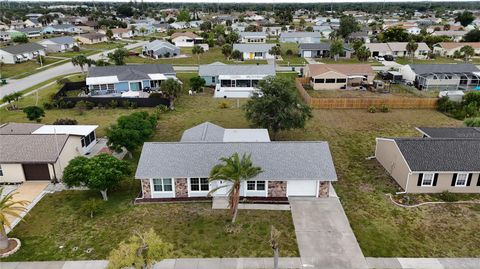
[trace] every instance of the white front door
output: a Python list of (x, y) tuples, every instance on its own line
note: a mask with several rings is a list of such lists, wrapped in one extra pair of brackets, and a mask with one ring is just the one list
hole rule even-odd
[(291, 180), (287, 181), (287, 196), (309, 196), (316, 197), (317, 185), (317, 181), (315, 180)]

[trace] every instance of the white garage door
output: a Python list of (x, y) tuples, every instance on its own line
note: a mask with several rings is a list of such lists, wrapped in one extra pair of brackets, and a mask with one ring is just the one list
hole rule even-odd
[(315, 180), (289, 180), (291, 181), (287, 181), (287, 196), (316, 196), (316, 192), (317, 184)]
[(312, 55), (311, 51), (304, 51), (303, 54), (304, 54), (303, 57), (310, 58), (312, 57)]

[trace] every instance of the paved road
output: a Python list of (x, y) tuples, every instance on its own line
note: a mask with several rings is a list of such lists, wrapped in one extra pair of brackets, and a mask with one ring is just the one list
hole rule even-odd
[[(3, 98), (3, 96), (16, 92), (21, 91), (36, 85), (42, 82), (56, 77), (61, 75), (65, 75), (82, 71), (78, 66), (74, 66), (69, 62), (64, 64), (50, 68), (40, 72), (36, 73), (24, 78), (16, 80), (8, 80), (8, 84), (0, 87), (0, 98)], [(102, 52), (88, 57), (95, 60), (101, 59), (104, 55), (105, 56), (114, 50), (110, 50), (108, 51)], [(127, 49), (133, 49), (144, 45), (147, 41), (142, 41), (136, 43), (130, 44), (124, 47)]]
[(351, 228), (338, 198), (331, 197), (318, 199), (312, 198), (289, 198), (296, 236), (302, 262), (304, 267), (332, 269), (363, 269), (368, 268), (364, 257)]
[(480, 268), (480, 258), (366, 258), (369, 268), (376, 269), (444, 269), (476, 269)]

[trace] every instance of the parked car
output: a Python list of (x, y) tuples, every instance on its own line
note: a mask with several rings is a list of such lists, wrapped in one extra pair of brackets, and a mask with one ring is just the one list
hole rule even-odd
[(394, 61), (394, 56), (390, 55), (386, 55), (383, 57), (385, 61)]

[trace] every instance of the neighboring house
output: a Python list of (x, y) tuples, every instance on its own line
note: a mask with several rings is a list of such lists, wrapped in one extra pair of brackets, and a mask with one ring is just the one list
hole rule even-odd
[(131, 92), (126, 95), (133, 96), (135, 93), (138, 97), (144, 87), (159, 88), (162, 81), (172, 78), (176, 79), (176, 74), (171, 64), (146, 64), (142, 65), (107, 66), (100, 66), (89, 68), (86, 83), (91, 96), (111, 94), (115, 96), (120, 96), (125, 92)]
[(368, 48), (371, 53), (371, 57), (382, 57), (386, 55), (392, 55), (392, 51), (391, 50), (387, 43), (369, 43), (364, 45), (366, 46), (364, 47)]
[(281, 43), (320, 43), (321, 41), (321, 34), (318, 32), (285, 32), (280, 34), (280, 39), (279, 39)]
[(39, 55), (45, 56), (46, 54), (44, 47), (36, 43), (26, 43), (20, 44), (0, 48), (0, 58), (3, 63), (8, 64), (13, 64), (23, 62), (34, 59)]
[(82, 34), (75, 36), (75, 40), (76, 38), (80, 43), (85, 44), (95, 44), (99, 43), (106, 42), (108, 41), (108, 37), (104, 34), (98, 33), (85, 33), (87, 34)]
[(9, 32), (1, 31), (0, 32), (0, 41), (7, 41), (11, 40), (11, 37)]
[(93, 147), (96, 143), (95, 129), (99, 126), (95, 125), (49, 125), (22, 123), (9, 123), (0, 126), (0, 147), (2, 154), (0, 154), (0, 183), (21, 183), (25, 181), (36, 180), (58, 180), (62, 178), (63, 174), (63, 170), (73, 158), (87, 154)]
[[(407, 50), (407, 46), (408, 42), (387, 42), (389, 43), (385, 43), (389, 46), (391, 53), (391, 55), (399, 57), (405, 57), (410, 56)], [(427, 44), (423, 42), (418, 42), (417, 45), (418, 45), (417, 49), (414, 53), (414, 57), (417, 58), (425, 58), (427, 57), (429, 52), (431, 51)]]
[(178, 47), (193, 47), (197, 44), (201, 43), (203, 40), (203, 38), (198, 36), (192, 32), (185, 32), (181, 33), (177, 32), (173, 34), (172, 34), (170, 40)]
[(329, 26), (331, 25), (314, 25), (313, 28), (314, 32), (319, 32), (323, 38), (328, 38), (333, 31), (335, 31)]
[(480, 55), (480, 42), (440, 42), (442, 43), (435, 44), (433, 47), (433, 52), (438, 55), (451, 57), (454, 56), (455, 52), (458, 51), (465, 46), (470, 46), (475, 49), (475, 54)]
[(166, 41), (159, 40), (155, 40), (153, 41), (148, 43), (144, 45), (142, 52), (143, 55), (147, 55), (156, 59), (164, 57), (173, 57), (179, 55), (180, 55), (180, 48), (179, 48), (172, 44)]
[(375, 76), (372, 67), (368, 64), (308, 64), (305, 69), (305, 77), (309, 79), (310, 84), (314, 90), (330, 90), (349, 89), (359, 87), (364, 87), (372, 84)]
[(151, 25), (155, 28), (156, 33), (157, 32), (161, 32), (159, 33), (166, 32), (169, 28), (170, 30), (170, 25), (167, 23), (156, 23), (154, 24)]
[(239, 32), (240, 39), (240, 43), (266, 43), (267, 35), (263, 32)]
[(25, 19), (24, 23), (26, 27), (41, 27), (43, 26), (42, 23), (38, 22), (38, 18), (31, 18), (26, 20)]
[(146, 36), (144, 35), (149, 35), (155, 32), (156, 28), (149, 22), (138, 22), (140, 23), (130, 24), (128, 27), (130, 30), (132, 26), (134, 26), (136, 30), (132, 33), (137, 36), (139, 35)]
[(36, 37), (38, 37), (42, 35), (42, 28), (34, 27), (30, 27), (28, 28), (19, 29), (15, 30), (25, 35), (29, 38)]
[(142, 189), (141, 196), (136, 200), (145, 202), (204, 199), (210, 196), (217, 197), (224, 197), (228, 195), (229, 189), (228, 185), (212, 193), (209, 192), (228, 183), (224, 181), (209, 182), (210, 171), (216, 165), (220, 163), (219, 158), (228, 157), (235, 153), (251, 155), (251, 159), (254, 165), (262, 168), (263, 172), (246, 182), (241, 182), (240, 197), (254, 197), (266, 200), (280, 200), (295, 196), (314, 197), (328, 197), (331, 182), (336, 181), (337, 177), (328, 143), (323, 141), (288, 141), (270, 142), (266, 129), (226, 129), (210, 123), (205, 123), (184, 131), (181, 142), (150, 142), (144, 143), (135, 176), (141, 183)]
[(282, 32), (282, 27), (278, 26), (266, 26), (268, 27), (263, 27), (262, 31), (268, 36), (279, 36), (283, 31)]
[(229, 65), (221, 63), (214, 63), (206, 65), (199, 65), (199, 76), (205, 79), (207, 86), (215, 86), (214, 97), (223, 98), (249, 98), (253, 92), (258, 90), (258, 85), (259, 81), (264, 79), (269, 76), (275, 76), (275, 65)]
[(450, 31), (436, 31), (431, 34), (433, 36), (447, 36), (451, 38), (453, 42), (460, 42), (465, 34), (468, 32), (466, 31), (454, 31), (448, 30)]
[(90, 21), (86, 20), (75, 24), (77, 28), (78, 28), (84, 33), (92, 32), (96, 31), (99, 27), (98, 28), (98, 23), (95, 21)]
[(190, 24), (189, 22), (185, 22), (181, 21), (183, 22), (176, 22), (169, 24), (170, 28), (178, 30), (182, 29), (186, 29), (191, 28)]
[(406, 193), (439, 193), (447, 191), (454, 193), (480, 193), (480, 163), (479, 159), (480, 145), (480, 128), (418, 128), (425, 138), (376, 138), (376, 144), (375, 157)]
[(75, 46), (79, 46), (78, 45), (74, 38), (73, 38), (69, 36), (60, 36), (62, 37), (58, 37), (49, 39), (45, 39), (38, 42), (37, 43), (45, 47), (47, 52), (64, 52), (70, 50), (72, 50)]
[[(331, 44), (329, 43), (303, 43), (298, 45), (298, 50), (301, 57), (310, 58), (320, 57), (325, 58), (332, 57), (334, 56), (330, 54), (330, 48)], [(342, 58), (347, 58), (347, 59), (351, 58), (352, 51), (353, 50), (349, 48), (347, 44), (344, 45), (344, 50), (343, 54), (339, 55), (341, 59)]]
[(272, 47), (276, 46), (276, 44), (234, 44), (233, 46), (233, 50), (237, 50), (241, 52), (244, 60), (252, 60), (269, 59), (273, 59), (276, 57), (275, 56), (269, 53)]
[[(112, 39), (116, 40), (121, 39), (128, 39), (133, 37), (134, 36), (132, 31), (130, 29), (124, 28), (113, 28), (115, 29), (111, 29), (112, 33)], [(108, 30), (99, 30), (98, 32), (106, 35), (107, 31)]]
[(443, 90), (441, 91), (450, 90), (465, 90), (474, 89), (480, 85), (480, 70), (474, 64), (409, 64), (411, 65), (406, 65), (400, 68), (403, 78), (407, 81), (413, 82), (416, 87), (421, 90)]
[(45, 34), (58, 34), (62, 33), (69, 34), (77, 34), (81, 33), (81, 29), (71, 24), (59, 24), (57, 25), (51, 25), (44, 28), (43, 27), (42, 33)]
[(367, 31), (359, 31), (351, 33), (348, 37), (348, 42), (350, 43), (356, 40), (362, 40), (364, 44), (365, 43), (370, 43), (370, 39), (369, 32)]

